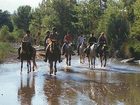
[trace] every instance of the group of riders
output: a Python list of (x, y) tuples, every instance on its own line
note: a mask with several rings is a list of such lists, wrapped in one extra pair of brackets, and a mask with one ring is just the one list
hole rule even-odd
[[(74, 39), (72, 35), (71, 36), (70, 32), (66, 32), (68, 33), (64, 36), (62, 48), (61, 45), (62, 39), (60, 35), (58, 33), (56, 29), (57, 28), (53, 28), (52, 32), (48, 31), (46, 32), (46, 36), (44, 40), (44, 49), (46, 50), (45, 57), (44, 61), (47, 62), (48, 55), (47, 51), (48, 53), (48, 49), (51, 44), (54, 43), (57, 45), (59, 55), (60, 55), (58, 59), (59, 63), (62, 62), (61, 58), (61, 54), (64, 55), (65, 51), (65, 47), (67, 44), (71, 44)], [(104, 32), (102, 32), (99, 37), (98, 40), (93, 32), (92, 34), (91, 34), (89, 39), (88, 40), (88, 44), (86, 48), (85, 47), (85, 52), (87, 55), (88, 56), (90, 52), (90, 46), (92, 46), (94, 44), (98, 44), (97, 50), (98, 51), (99, 51), (98, 49), (100, 49), (103, 45), (107, 45), (107, 40), (106, 36)], [(27, 45), (29, 45), (30, 55), (32, 55), (33, 51), (34, 48), (32, 47), (33, 43), (33, 38), (32, 38), (29, 30), (27, 31), (26, 32), (26, 33), (22, 40), (22, 42), (26, 42), (30, 43)], [(84, 37), (83, 33), (80, 33), (80, 34), (77, 40), (77, 52), (79, 56), (79, 48), (81, 44), (86, 42), (85, 39), (86, 41), (85, 35)], [(16, 58), (20, 59), (21, 47), (18, 50), (18, 57)]]

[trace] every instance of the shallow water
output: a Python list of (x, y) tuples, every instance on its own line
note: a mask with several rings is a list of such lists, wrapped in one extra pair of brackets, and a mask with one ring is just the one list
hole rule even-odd
[(72, 59), (72, 66), (67, 67), (64, 61), (58, 65), (58, 71), (56, 76), (49, 76), (49, 65), (41, 61), (37, 61), (38, 68), (37, 68), (36, 72), (32, 72), (28, 74), (26, 64), (25, 62), (22, 74), (20, 74), (20, 63), (18, 62), (3, 64), (0, 65), (0, 105), (140, 105), (140, 99), (139, 101), (140, 93), (140, 67), (136, 65), (132, 65), (128, 64), (120, 63), (113, 60), (109, 60), (106, 68), (101, 68), (99, 60), (96, 64), (96, 69), (90, 69), (89, 70), (87, 60), (85, 64), (80, 64), (78, 59), (75, 55)]

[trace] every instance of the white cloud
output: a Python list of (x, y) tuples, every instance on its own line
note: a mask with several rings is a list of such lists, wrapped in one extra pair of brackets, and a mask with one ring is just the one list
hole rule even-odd
[(18, 7), (22, 5), (29, 5), (34, 8), (38, 6), (39, 2), (40, 4), (42, 0), (0, 0), (0, 9), (4, 10), (2, 11), (7, 10), (12, 13), (16, 10), (17, 10)]

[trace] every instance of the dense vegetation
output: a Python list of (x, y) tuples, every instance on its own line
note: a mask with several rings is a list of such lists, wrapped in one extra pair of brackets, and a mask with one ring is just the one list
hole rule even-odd
[(41, 39), (40, 44), (44, 44), (42, 42), (45, 36), (46, 31), (48, 30), (52, 30), (53, 27), (56, 27), (58, 31), (62, 38), (63, 38), (67, 31), (70, 31), (75, 38), (82, 32), (84, 33), (87, 38), (88, 38), (90, 33), (95, 32), (97, 38), (101, 32), (105, 32), (108, 38), (109, 50), (111, 54), (112, 54), (117, 51), (118, 51), (118, 56), (126, 58), (134, 56), (138, 57), (140, 50), (140, 14), (139, 9), (140, 11), (140, 0), (42, 0), (42, 3), (35, 9), (33, 9), (29, 6), (21, 6), (12, 14), (11, 14), (7, 11), (0, 11), (0, 41), (7, 42), (11, 42), (20, 41), (20, 38), (22, 38), (25, 31), (29, 29), (30, 29), (33, 36), (35, 37), (38, 32), (42, 33), (41, 34)]

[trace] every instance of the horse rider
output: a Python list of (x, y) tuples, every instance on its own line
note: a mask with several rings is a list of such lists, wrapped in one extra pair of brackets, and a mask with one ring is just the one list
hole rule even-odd
[(82, 43), (84, 43), (86, 38), (84, 36), (82, 31), (81, 33), (77, 40), (77, 52), (79, 56), (79, 48)]
[[(59, 63), (62, 62), (61, 58), (61, 54), (60, 45), (61, 39), (57, 31), (56, 30), (55, 26), (52, 31), (52, 33), (50, 33), (49, 38), (52, 43), (56, 43), (57, 46), (58, 44), (58, 50), (59, 48), (58, 53), (60, 53), (59, 56), (60, 54), (59, 59)], [(47, 61), (47, 50), (49, 45), (47, 45), (46, 50), (46, 56), (44, 60), (46, 63)]]
[(47, 31), (46, 34), (46, 36), (44, 40), (44, 50), (46, 50), (47, 45), (48, 47), (50, 35), (50, 31)]
[(106, 47), (107, 43), (107, 38), (104, 32), (102, 32), (99, 37), (98, 40), (98, 44), (99, 44), (97, 48), (97, 53), (98, 53), (100, 49), (100, 47), (101, 49), (104, 44)]
[(90, 36), (89, 41), (88, 39), (88, 44), (89, 44), (85, 50), (85, 51), (87, 55), (88, 56), (90, 52), (90, 48), (93, 44), (97, 43), (97, 39), (94, 34), (93, 32)]
[[(31, 56), (33, 52), (33, 47), (32, 46), (33, 42), (33, 38), (31, 37), (30, 32), (31, 31), (27, 30), (25, 35), (24, 36), (22, 40), (22, 42), (26, 42), (29, 43), (30, 51)], [(17, 59), (20, 59), (20, 55), (21, 47), (19, 47), (18, 51), (18, 55)]]
[(65, 46), (68, 44), (72, 43), (73, 38), (72, 37), (69, 31), (68, 31), (66, 35), (64, 37), (64, 44), (62, 46), (62, 55), (64, 55), (65, 51)]

